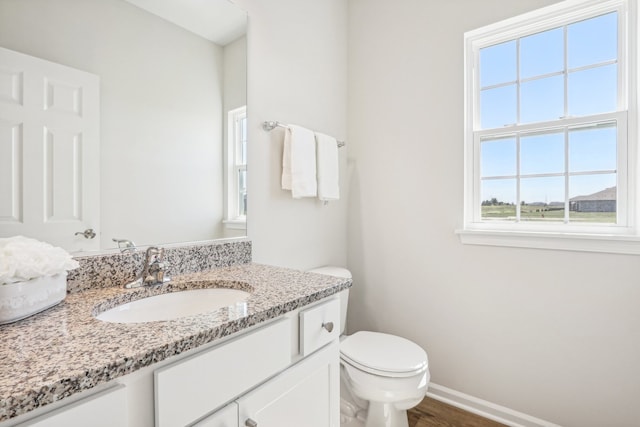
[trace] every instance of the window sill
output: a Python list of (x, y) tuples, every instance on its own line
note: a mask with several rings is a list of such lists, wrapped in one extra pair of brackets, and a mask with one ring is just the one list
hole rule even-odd
[(223, 223), (226, 229), (233, 229), (246, 230), (246, 219), (236, 219), (234, 220), (223, 220)]
[(454, 232), (458, 235), (462, 244), (494, 246), (541, 249), (607, 253), (640, 255), (640, 236), (634, 235), (610, 235), (578, 233), (532, 232), (527, 231), (519, 232), (510, 231), (488, 230), (459, 229)]

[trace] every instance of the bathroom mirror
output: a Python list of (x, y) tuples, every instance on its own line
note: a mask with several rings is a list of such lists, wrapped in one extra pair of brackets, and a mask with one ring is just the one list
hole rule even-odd
[[(99, 89), (98, 150), (90, 157), (89, 138), (77, 133), (65, 139), (56, 134), (56, 124), (42, 123), (34, 141), (29, 141), (29, 127), (11, 117), (23, 98), (27, 99), (29, 72), (7, 63), (0, 64), (0, 237), (22, 234), (50, 242), (71, 251), (100, 251), (119, 247), (113, 239), (129, 240), (140, 246), (246, 236), (246, 201), (244, 151), (246, 144), (246, 13), (227, 0), (0, 0), (0, 47), (96, 76)], [(60, 79), (45, 77), (35, 86), (44, 88), (44, 110), (56, 111), (56, 102), (68, 101), (71, 109), (81, 117), (83, 88)], [(72, 191), (60, 197), (58, 189), (66, 184)], [(25, 225), (31, 217), (41, 222), (30, 228)], [(43, 147), (44, 154), (33, 156), (33, 147)], [(95, 180), (81, 178), (86, 172), (95, 174)], [(33, 185), (44, 187), (39, 193), (30, 192)], [(94, 206), (86, 208), (82, 203), (92, 200)]]

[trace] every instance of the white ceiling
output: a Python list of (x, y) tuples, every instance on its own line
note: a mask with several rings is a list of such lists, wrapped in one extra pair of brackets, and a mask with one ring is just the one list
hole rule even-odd
[(125, 0), (148, 11), (215, 43), (223, 46), (243, 35), (246, 31), (246, 13), (228, 0)]

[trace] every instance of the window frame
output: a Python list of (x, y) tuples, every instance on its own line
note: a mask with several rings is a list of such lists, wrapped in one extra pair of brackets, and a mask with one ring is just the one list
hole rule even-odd
[(247, 119), (247, 107), (244, 106), (231, 110), (227, 114), (227, 138), (226, 151), (227, 155), (225, 180), (226, 200), (225, 218), (224, 223), (227, 228), (236, 229), (246, 229), (246, 215), (242, 215), (239, 210), (240, 204), (240, 198), (245, 194), (240, 192), (238, 178), (241, 171), (246, 171), (247, 165), (239, 160), (243, 142), (242, 137), (246, 138), (246, 134), (243, 133), (241, 127), (241, 121)]
[[(626, 240), (639, 238), (636, 203), (637, 155), (637, 119), (638, 43), (633, 43), (637, 38), (637, 12), (635, 3), (627, 0), (568, 0), (465, 33), (465, 79), (464, 83), (465, 103), (464, 227), (457, 231), (463, 243), (508, 246), (562, 249), (566, 246), (572, 250), (591, 250), (600, 251), (599, 244), (591, 245), (584, 242), (600, 242), (604, 240)], [(537, 131), (559, 129), (591, 123), (616, 121), (618, 128), (617, 163), (618, 199), (616, 224), (607, 224), (545, 223), (530, 221), (516, 222), (481, 220), (480, 140), (484, 139)], [(524, 37), (611, 12), (618, 12), (618, 85), (617, 108), (615, 112), (586, 116), (570, 117), (544, 122), (508, 125), (502, 128), (480, 129), (480, 78), (478, 70), (480, 49)], [(604, 252), (617, 252), (609, 248), (605, 248)], [(575, 241), (569, 243), (572, 237), (576, 237)], [(629, 253), (627, 248), (622, 253)]]

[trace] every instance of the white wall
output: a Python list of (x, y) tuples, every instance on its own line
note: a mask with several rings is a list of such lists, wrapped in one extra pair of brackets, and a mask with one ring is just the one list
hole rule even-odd
[(223, 51), (223, 75), (224, 87), (223, 102), (225, 114), (230, 110), (238, 108), (246, 105), (247, 99), (247, 38), (244, 36), (224, 46)]
[[(224, 46), (223, 51), (223, 101), (224, 161), (228, 168), (229, 157), (228, 146), (228, 112), (247, 105), (247, 40), (246, 35)], [(240, 228), (223, 226), (223, 237), (228, 238), (246, 236), (246, 228)], [(225, 201), (225, 215), (229, 208), (227, 204), (228, 198), (227, 185), (223, 190)], [(228, 173), (227, 169), (224, 173)]]
[(468, 246), (463, 246), (453, 232), (462, 225), (463, 193), (463, 32), (554, 2), (550, 0), (485, 0), (423, 1), (349, 0), (349, 142), (355, 170), (350, 185), (348, 264), (355, 276), (349, 318), (351, 329), (370, 329), (403, 335), (422, 345), (429, 354), (433, 382), (564, 426), (587, 427), (638, 427), (640, 420), (640, 264), (636, 256)]
[(220, 235), (222, 214), (222, 48), (212, 43), (121, 0), (0, 0), (0, 46), (96, 74), (101, 78), (101, 109), (102, 243), (113, 247), (112, 237), (133, 239), (137, 244), (174, 242), (212, 238)]
[(346, 21), (347, 5), (344, 0), (236, 0), (249, 14), (248, 53), (249, 70), (248, 78), (249, 155), (248, 162), (248, 234), (253, 242), (253, 261), (304, 269), (325, 264), (346, 264), (346, 214), (347, 204), (346, 149), (341, 149), (341, 183), (342, 199), (325, 206), (316, 199), (292, 200), (290, 193), (280, 189), (282, 145), (282, 131), (264, 132), (260, 124), (267, 119), (302, 125), (344, 139), (346, 138)]

